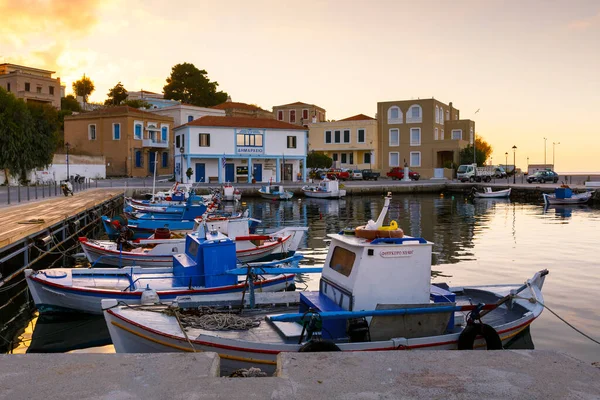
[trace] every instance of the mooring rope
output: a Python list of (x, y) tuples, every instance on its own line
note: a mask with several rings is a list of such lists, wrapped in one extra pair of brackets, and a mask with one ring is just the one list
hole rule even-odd
[(600, 345), (600, 341), (597, 340), (588, 335), (570, 323), (560, 316), (546, 305), (534, 297), (528, 298), (515, 295), (513, 298), (518, 299), (526, 300), (532, 303), (537, 303), (550, 312), (560, 320), (578, 333), (595, 343)]

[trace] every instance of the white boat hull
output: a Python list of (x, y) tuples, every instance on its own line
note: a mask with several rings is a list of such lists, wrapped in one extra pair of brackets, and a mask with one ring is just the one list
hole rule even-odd
[(317, 198), (324, 198), (322, 199), (331, 198), (338, 198), (345, 197), (346, 195), (346, 190), (341, 190), (333, 192), (326, 192), (303, 189), (302, 189), (304, 194), (306, 197)]
[[(236, 368), (254, 366), (275, 367), (279, 352), (298, 352), (302, 345), (292, 341), (285, 343), (263, 338), (257, 333), (252, 340), (243, 340), (214, 332), (201, 330), (190, 332), (187, 338), (182, 332), (175, 318), (154, 312), (130, 310), (125, 307), (118, 307), (114, 301), (103, 300), (104, 315), (117, 353), (172, 352), (214, 351), (218, 353), (224, 368)], [(371, 342), (335, 342), (341, 351), (374, 351), (432, 349), (437, 350), (449, 350), (458, 348), (459, 332), (419, 338), (400, 338)], [(534, 278), (527, 289), (520, 294), (520, 298), (512, 300), (529, 311), (519, 318), (493, 326), (504, 344), (528, 327), (542, 312), (543, 297), (541, 291), (544, 277)], [(501, 297), (519, 286), (496, 285), (474, 287), (470, 289), (487, 291)], [(485, 348), (484, 338), (477, 338), (474, 343), (474, 348)], [(538, 301), (533, 303), (527, 300), (529, 296)], [(262, 320), (263, 324), (270, 322)]]
[(592, 196), (592, 192), (586, 192), (578, 194), (574, 194), (569, 198), (556, 198), (556, 196), (552, 194), (552, 195), (544, 193), (543, 195), (545, 204), (547, 205), (562, 204), (585, 204), (590, 200)]
[(511, 188), (507, 189), (493, 192), (475, 192), (474, 195), (475, 198), (506, 198), (510, 197), (511, 189)]
[[(247, 285), (243, 282), (225, 287), (209, 288), (169, 287), (163, 284), (162, 288), (151, 278), (135, 280), (133, 291), (127, 290), (130, 284), (127, 272), (134, 271), (130, 276), (141, 269), (133, 267), (117, 270), (108, 268), (82, 269), (75, 274), (89, 275), (90, 279), (86, 285), (73, 285), (73, 269), (55, 269), (37, 272), (27, 269), (25, 273), (29, 289), (37, 307), (41, 312), (50, 311), (74, 311), (98, 314), (102, 313), (101, 300), (107, 298), (115, 298), (126, 304), (140, 304), (142, 295), (147, 284), (154, 288), (162, 302), (173, 302), (177, 296), (199, 295), (208, 300), (218, 301), (224, 298), (230, 299), (232, 295), (241, 297), (244, 290), (248, 291)], [(294, 279), (294, 274), (282, 274), (274, 276), (270, 276), (260, 283), (260, 290), (268, 292), (285, 290)], [(93, 280), (94, 273), (99, 277), (110, 275), (117, 276), (112, 282), (121, 278), (120, 284), (103, 287), (102, 282)], [(155, 268), (153, 274), (168, 274), (171, 268)], [(55, 274), (65, 273), (65, 277), (57, 278), (51, 278), (46, 275), (46, 271), (51, 271)]]

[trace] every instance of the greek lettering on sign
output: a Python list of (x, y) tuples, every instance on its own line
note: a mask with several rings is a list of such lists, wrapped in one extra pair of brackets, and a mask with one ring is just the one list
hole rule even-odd
[(414, 250), (410, 249), (405, 249), (407, 250), (383, 250), (379, 253), (381, 257), (386, 258), (405, 257), (409, 257), (413, 255), (414, 254)]

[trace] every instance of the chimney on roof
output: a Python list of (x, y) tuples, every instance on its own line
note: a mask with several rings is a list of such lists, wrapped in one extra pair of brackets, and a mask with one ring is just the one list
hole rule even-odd
[(451, 120), (455, 119), (453, 118), (454, 114), (453, 106), (452, 102), (449, 102), (450, 114), (450, 120)]

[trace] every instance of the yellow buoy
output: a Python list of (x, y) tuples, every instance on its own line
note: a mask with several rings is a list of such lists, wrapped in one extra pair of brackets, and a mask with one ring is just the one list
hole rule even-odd
[(398, 225), (396, 221), (394, 220), (392, 220), (389, 226), (383, 226), (378, 229), (381, 230), (394, 230), (398, 229)]

